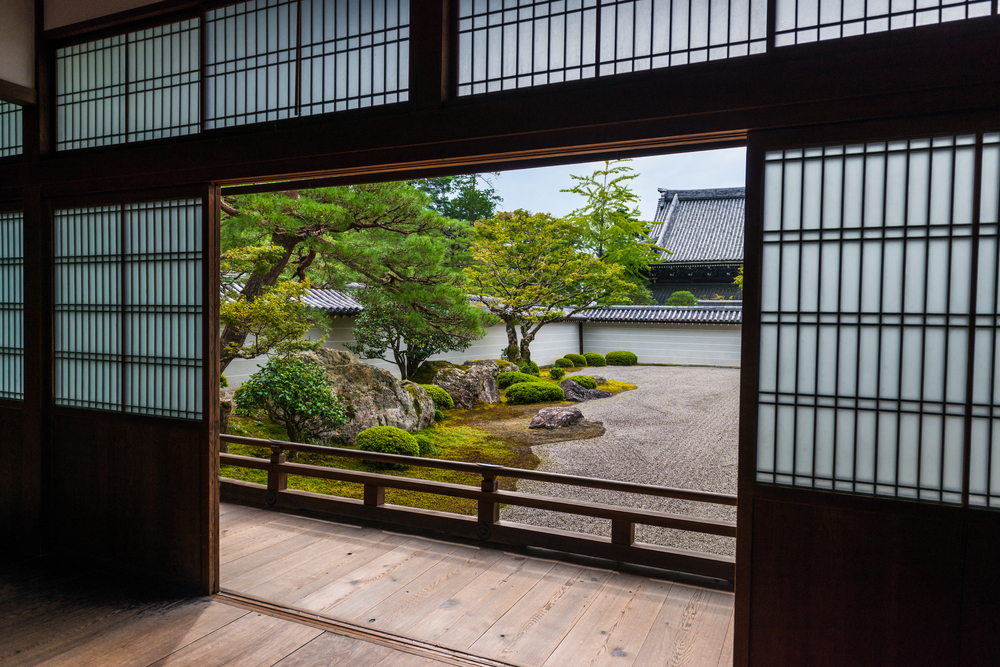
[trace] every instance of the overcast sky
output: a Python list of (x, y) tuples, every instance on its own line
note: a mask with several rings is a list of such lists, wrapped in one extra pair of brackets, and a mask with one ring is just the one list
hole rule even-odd
[[(639, 205), (643, 220), (653, 220), (659, 195), (657, 188), (686, 189), (741, 187), (745, 185), (745, 148), (719, 150), (641, 158), (634, 159), (628, 164), (641, 176), (631, 181), (632, 190), (640, 197)], [(571, 174), (582, 175), (589, 174), (603, 166), (603, 162), (508, 171), (493, 179), (496, 192), (505, 199), (499, 207), (504, 210), (524, 208), (532, 212), (543, 212), (560, 218), (583, 204), (583, 198), (575, 194), (558, 192), (574, 185)]]

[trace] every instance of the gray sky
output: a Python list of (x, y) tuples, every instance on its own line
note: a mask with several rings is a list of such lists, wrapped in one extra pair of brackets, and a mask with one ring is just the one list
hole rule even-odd
[[(745, 183), (745, 148), (737, 148), (641, 158), (634, 159), (629, 164), (640, 176), (630, 182), (632, 190), (640, 197), (639, 205), (643, 220), (653, 220), (659, 195), (656, 188), (683, 189), (742, 187)], [(496, 191), (504, 200), (500, 207), (503, 211), (524, 208), (532, 212), (543, 212), (560, 218), (583, 204), (582, 196), (558, 191), (576, 184), (569, 175), (586, 175), (603, 166), (603, 161), (573, 165), (508, 171), (493, 179)]]

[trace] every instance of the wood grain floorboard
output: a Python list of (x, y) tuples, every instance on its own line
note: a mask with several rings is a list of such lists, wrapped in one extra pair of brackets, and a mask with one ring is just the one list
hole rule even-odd
[(388, 647), (338, 635), (329, 632), (325, 632), (277, 663), (273, 667), (374, 667), (387, 657), (396, 652)]
[(721, 656), (723, 643), (733, 614), (733, 594), (698, 588), (674, 585), (665, 601), (636, 660), (637, 665), (655, 664), (665, 667), (700, 667), (717, 664)]
[(733, 662), (734, 642), (735, 618), (734, 613), (730, 618), (729, 626), (724, 641), (720, 658), (717, 664), (718, 667), (732, 667)]

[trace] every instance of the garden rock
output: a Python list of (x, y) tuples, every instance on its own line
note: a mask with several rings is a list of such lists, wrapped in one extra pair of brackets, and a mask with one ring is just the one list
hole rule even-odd
[(317, 351), (303, 352), (299, 356), (319, 362), (330, 378), (333, 391), (342, 397), (348, 408), (349, 422), (335, 430), (310, 431), (314, 435), (324, 441), (353, 444), (358, 434), (366, 429), (376, 426), (393, 426), (412, 433), (434, 424), (434, 404), (426, 390), (414, 383), (398, 380), (386, 370), (358, 361), (348, 353), (323, 347)]
[(605, 384), (607, 383), (607, 379), (601, 376), (595, 375), (591, 375), (592, 379), (599, 385)]
[(493, 377), (496, 378), (498, 374), (504, 370), (500, 366), (496, 360), (492, 359), (480, 359), (467, 362), (463, 365), (470, 367), (481, 366), (489, 369)]
[(597, 389), (587, 389), (572, 380), (565, 380), (558, 385), (564, 390), (566, 400), (577, 402), (583, 402), (594, 399), (605, 398), (612, 396), (609, 392)]
[(447, 362), (435, 361), (422, 363), (414, 375), (422, 384), (432, 384), (442, 387), (451, 395), (456, 408), (471, 409), (478, 403), (492, 404), (500, 402), (500, 392), (497, 386), (496, 374), (490, 365), (474, 365), (466, 369)]
[(550, 407), (541, 409), (533, 418), (529, 426), (530, 429), (542, 428), (549, 429), (555, 429), (573, 425), (582, 422), (585, 417), (579, 408), (573, 407), (557, 406), (559, 407)]

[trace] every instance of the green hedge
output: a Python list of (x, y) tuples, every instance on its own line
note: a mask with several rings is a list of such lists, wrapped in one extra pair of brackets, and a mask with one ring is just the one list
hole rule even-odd
[[(420, 446), (418, 442), (412, 435), (401, 429), (389, 426), (378, 426), (364, 430), (357, 436), (356, 443), (359, 448), (364, 451), (413, 456), (420, 456)], [(406, 469), (406, 465), (370, 461), (366, 463), (377, 469)]]
[(607, 354), (606, 357), (607, 364), (615, 366), (629, 366), (637, 364), (637, 355), (628, 351), (612, 351)]
[(557, 380), (565, 376), (566, 370), (565, 368), (559, 367), (558, 366), (550, 369), (549, 372), (549, 376)]
[(521, 373), (528, 374), (536, 376), (540, 376), (540, 370), (538, 364), (533, 361), (525, 361), (523, 360), (518, 362), (518, 367)]
[(566, 358), (562, 358), (555, 361), (555, 366), (563, 368), (574, 368), (575, 366), (572, 360)]
[(592, 367), (603, 367), (607, 365), (605, 357), (599, 353), (588, 352), (584, 354), (586, 360), (588, 365)]
[(497, 385), (499, 389), (505, 389), (515, 384), (527, 382), (541, 382), (540, 378), (534, 375), (517, 372), (503, 372), (498, 374), (497, 379)]
[(417, 435), (414, 438), (418, 444), (419, 454), (422, 457), (436, 456), (441, 454), (441, 451), (427, 436)]
[(554, 384), (543, 382), (522, 382), (509, 387), (506, 392), (508, 402), (514, 404), (529, 404), (565, 400), (565, 395), (562, 389)]
[(573, 362), (575, 367), (587, 367), (587, 361), (584, 355), (576, 354), (567, 354), (563, 357)]
[(570, 376), (568, 379), (573, 381), (587, 389), (596, 389), (597, 385), (596, 381), (592, 377), (586, 376)]
[(444, 389), (436, 385), (426, 384), (419, 385), (425, 389), (434, 403), (436, 409), (444, 410), (454, 408), (454, 401), (448, 392)]

